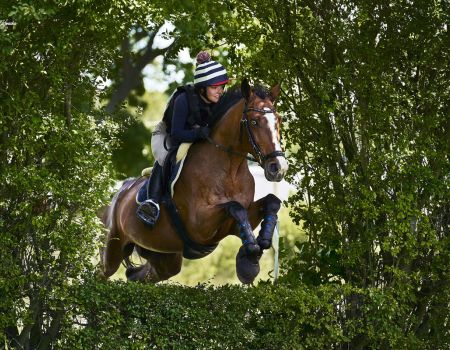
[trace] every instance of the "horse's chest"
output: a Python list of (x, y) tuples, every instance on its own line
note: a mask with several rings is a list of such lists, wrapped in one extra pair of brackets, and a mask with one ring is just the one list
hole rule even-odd
[(252, 200), (254, 195), (254, 186), (252, 182), (246, 181), (238, 181), (228, 178), (223, 181), (222, 183), (218, 184), (217, 192), (216, 193), (223, 197), (227, 198), (229, 200), (236, 200), (240, 202), (248, 202)]

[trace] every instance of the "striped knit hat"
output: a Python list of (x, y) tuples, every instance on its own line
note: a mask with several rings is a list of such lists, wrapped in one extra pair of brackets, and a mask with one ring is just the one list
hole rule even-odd
[(197, 66), (195, 70), (194, 77), (194, 85), (197, 87), (204, 87), (214, 85), (222, 85), (227, 84), (229, 80), (225, 68), (219, 63), (211, 60), (210, 54), (202, 50), (196, 57), (197, 62)]

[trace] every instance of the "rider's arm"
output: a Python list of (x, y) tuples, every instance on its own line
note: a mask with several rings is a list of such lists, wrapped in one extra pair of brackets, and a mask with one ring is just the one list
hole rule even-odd
[(174, 110), (172, 118), (171, 129), (171, 135), (175, 142), (179, 143), (188, 142), (193, 142), (199, 138), (198, 133), (196, 129), (187, 129), (187, 120), (189, 111), (187, 95), (186, 93), (181, 93), (176, 99), (174, 105)]

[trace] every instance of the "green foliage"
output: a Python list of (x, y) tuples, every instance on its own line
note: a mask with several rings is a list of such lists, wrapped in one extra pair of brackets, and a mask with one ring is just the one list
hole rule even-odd
[[(2, 259), (0, 292), (2, 297), (0, 324), (9, 337), (24, 345), (28, 341), (32, 347), (37, 348), (38, 344), (50, 341), (52, 334), (58, 327), (60, 317), (66, 306), (63, 302), (67, 287), (86, 270), (94, 270), (89, 258), (94, 254), (96, 236), (102, 232), (95, 212), (102, 206), (102, 199), (109, 190), (108, 145), (100, 135), (105, 129), (96, 125), (94, 118), (80, 113), (73, 120), (71, 129), (67, 128), (65, 121), (60, 118), (41, 115), (34, 117), (2, 120), (1, 125), (20, 132), (9, 131), (7, 141), (4, 145), (8, 160), (2, 167), (1, 176), (4, 180), (2, 185), (0, 207), (1, 212), (0, 229), (2, 233), (0, 247)], [(17, 327), (21, 322), (23, 326), (21, 333)], [(25, 334), (31, 334), (29, 341)]]
[[(7, 347), (42, 349), (54, 348), (89, 349), (197, 348), (300, 349), (447, 349), (450, 344), (449, 315), (450, 286), (448, 118), (448, 5), (444, 2), (299, 1), (218, 1), (213, 4), (203, 1), (122, 1), (98, 2), (75, 0), (60, 2), (34, 0), (0, 4), (0, 51), (5, 59), (0, 61), (0, 127), (1, 138), (0, 239), (0, 317), (1, 341)], [(166, 36), (178, 38), (166, 55), (168, 65), (182, 47), (189, 46), (194, 53), (203, 48), (220, 48), (221, 60), (230, 60), (230, 75), (247, 76), (270, 84), (282, 80), (284, 90), (277, 107), (285, 116), (284, 129), (290, 152), (290, 178), (299, 191), (289, 199), (293, 220), (303, 228), (308, 238), (296, 243), (297, 254), (284, 254), (284, 274), (276, 287), (264, 282), (254, 288), (200, 286), (196, 288), (116, 283), (99, 283), (91, 280), (94, 270), (91, 261), (101, 229), (95, 212), (101, 207), (111, 184), (110, 158), (118, 119), (108, 118), (95, 107), (112, 92), (98, 89), (101, 81), (118, 78), (122, 53), (119, 49), (134, 27), (150, 32), (169, 19), (176, 28)], [(136, 63), (141, 52), (131, 52), (130, 63)]]
[[(63, 329), (58, 348), (65, 349), (85, 349), (89, 348), (108, 349), (146, 349), (150, 348), (167, 349), (171, 348), (184, 349), (200, 348), (207, 349), (238, 346), (246, 340), (246, 332), (242, 326), (246, 318), (246, 311), (250, 306), (251, 299), (236, 298), (236, 287), (223, 287), (217, 294), (209, 293), (210, 288), (203, 287), (193, 288), (170, 286), (159, 287), (150, 285), (123, 283), (105, 284), (91, 283), (75, 289), (70, 303), (75, 307), (66, 316), (68, 328)], [(72, 327), (74, 320), (81, 320), (79, 327)], [(227, 332), (223, 331), (223, 324), (227, 324)]]
[(118, 173), (118, 178), (138, 177), (143, 169), (152, 166), (154, 161), (152, 154), (149, 150), (149, 145), (151, 138), (151, 131), (147, 129), (142, 121), (131, 117), (129, 122), (124, 124), (117, 136), (118, 144), (114, 150), (112, 155), (112, 159), (115, 169)]
[[(297, 185), (298, 192), (290, 198), (294, 221), (302, 225), (308, 237), (307, 241), (297, 244), (298, 254), (287, 262), (285, 279), (291, 283), (313, 285), (345, 283), (364, 288), (380, 288), (381, 292), (390, 290), (402, 307), (409, 308), (412, 316), (405, 322), (404, 329), (414, 329), (418, 337), (434, 339), (436, 333), (448, 333), (448, 310), (450, 303), (449, 205), (448, 108), (448, 5), (444, 2), (393, 2), (349, 1), (334, 2), (259, 1), (255, 2), (223, 1), (232, 12), (211, 11), (210, 16), (216, 23), (212, 34), (226, 39), (230, 60), (240, 74), (270, 83), (281, 80), (284, 88), (278, 109), (285, 112), (289, 122), (285, 127), (287, 143), (293, 149), (290, 158), (290, 180)], [(364, 347), (363, 332), (352, 340), (353, 347)], [(365, 304), (361, 299), (354, 303), (359, 308)]]
[(167, 94), (156, 92), (146, 92), (138, 101), (139, 108), (128, 105), (126, 110), (115, 113), (115, 119), (121, 124), (116, 136), (117, 142), (112, 152), (112, 160), (116, 174), (116, 179), (124, 179), (130, 177), (139, 177), (143, 169), (153, 166), (154, 160), (150, 146), (152, 130), (161, 119), (167, 102)]
[(0, 248), (2, 260), (0, 279), (0, 316), (1, 342), (17, 348), (48, 349), (59, 334), (62, 316), (69, 306), (64, 303), (69, 286), (83, 274), (94, 269), (90, 260), (96, 251), (97, 237), (103, 232), (96, 214), (104, 202), (112, 184), (110, 160), (115, 123), (95, 109), (95, 102), (101, 98), (101, 91), (97, 91), (98, 78), (106, 79), (121, 38), (128, 33), (130, 22), (145, 19), (143, 12), (130, 13), (128, 7), (132, 2), (112, 2), (107, 6), (87, 1), (67, 1), (63, 3), (43, 1), (18, 1), (0, 4), (1, 27), (0, 44), (3, 59), (0, 63), (0, 124), (1, 139), (0, 158), (1, 162), (0, 175), (2, 182), (0, 190)]
[[(73, 286), (67, 302), (74, 306), (65, 315), (57, 349), (147, 349), (151, 348), (166, 349), (332, 349), (353, 348), (352, 339), (357, 338), (369, 349), (444, 349), (450, 344), (448, 339), (440, 338), (439, 342), (421, 340), (412, 329), (404, 329), (402, 318), (409, 318), (409, 309), (399, 302), (392, 290), (381, 291), (377, 288), (360, 289), (336, 285), (323, 285), (315, 287), (302, 286), (261, 284), (254, 289), (237, 286), (224, 286), (216, 288), (201, 284), (194, 288), (172, 285), (157, 286), (134, 283), (100, 283), (88, 280), (85, 284)], [(364, 300), (364, 308), (354, 308), (357, 300)], [(358, 338), (361, 332), (365, 337)]]

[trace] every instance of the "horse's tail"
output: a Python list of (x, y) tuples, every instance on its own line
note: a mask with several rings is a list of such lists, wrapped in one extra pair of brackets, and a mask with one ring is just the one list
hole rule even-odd
[(124, 180), (120, 188), (114, 195), (112, 199), (110, 204), (102, 209), (99, 215), (103, 223), (108, 230), (112, 229), (114, 224), (113, 220), (115, 215), (116, 206), (118, 201), (122, 194), (132, 186), (139, 178), (129, 178)]

